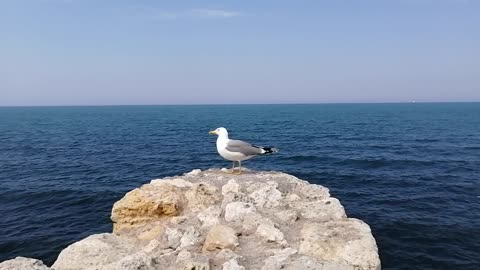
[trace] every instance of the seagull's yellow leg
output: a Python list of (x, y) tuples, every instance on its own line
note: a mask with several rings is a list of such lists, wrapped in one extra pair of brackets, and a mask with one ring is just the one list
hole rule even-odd
[(240, 175), (242, 174), (242, 170), (241, 161), (237, 161), (239, 162), (239, 168), (238, 166), (239, 170), (237, 174)]
[(228, 173), (233, 174), (234, 173), (235, 165), (235, 161), (233, 161), (232, 164), (231, 172), (230, 170)]

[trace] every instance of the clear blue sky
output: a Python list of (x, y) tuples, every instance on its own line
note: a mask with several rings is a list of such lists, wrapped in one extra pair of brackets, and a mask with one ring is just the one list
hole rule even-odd
[(164, 104), (232, 103), (392, 102), (415, 101), (480, 101), (480, 0), (402, 0), (230, 1), (50, 0), (0, 0), (0, 105)]

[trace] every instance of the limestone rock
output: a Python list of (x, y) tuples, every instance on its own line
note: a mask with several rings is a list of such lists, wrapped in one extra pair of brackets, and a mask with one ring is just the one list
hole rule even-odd
[(227, 184), (225, 184), (222, 188), (222, 193), (224, 196), (229, 193), (239, 193), (240, 191), (240, 186), (234, 179), (230, 179)]
[(98, 234), (90, 236), (69, 246), (61, 252), (56, 261), (52, 266), (53, 269), (58, 270), (73, 270), (93, 268), (100, 268), (107, 265), (121, 260), (121, 259), (137, 252), (138, 244), (130, 238), (104, 233), (106, 234)]
[(137, 234), (137, 238), (143, 240), (151, 240), (160, 235), (164, 232), (165, 228), (166, 227), (160, 224), (156, 224), (152, 223), (150, 226), (150, 224), (141, 228), (138, 228), (136, 234)]
[(265, 184), (263, 184), (256, 190), (249, 195), (255, 202), (255, 205), (260, 208), (272, 208), (280, 205), (280, 201), (282, 196), (282, 193), (278, 190), (277, 189), (278, 185), (276, 182), (270, 181)]
[(29, 258), (21, 257), (17, 257), (14, 259), (8, 260), (1, 263), (0, 264), (0, 270), (50, 270), (52, 269), (43, 264), (43, 262), (39, 260)]
[(240, 221), (242, 220), (248, 215), (256, 212), (256, 209), (254, 205), (250, 203), (238, 202), (233, 202), (226, 205), (225, 210), (225, 221), (230, 222)]
[(183, 235), (180, 240), (180, 248), (185, 248), (190, 246), (194, 246), (198, 243), (200, 242), (200, 232), (196, 230), (193, 226), (189, 226)]
[(204, 251), (213, 251), (217, 249), (223, 249), (227, 248), (232, 250), (239, 245), (238, 238), (234, 230), (230, 227), (223, 225), (216, 225), (210, 229), (206, 238), (203, 248)]
[(195, 176), (199, 175), (202, 171), (199, 169), (195, 169), (190, 172), (185, 175), (189, 176)]
[[(261, 270), (279, 270), (284, 268), (285, 262), (289, 257), (290, 256), (297, 253), (297, 250), (290, 248), (285, 248), (287, 249), (280, 250), (276, 252), (275, 251), (275, 255), (268, 257), (265, 261), (265, 263)], [(299, 269), (304, 269), (302, 268), (296, 268)]]
[(302, 241), (300, 242), (299, 253), (310, 256), (319, 260), (324, 261), (338, 263), (345, 263), (353, 266), (357, 269), (367, 270), (380, 269), (380, 262), (375, 241), (368, 226), (362, 221), (355, 219), (340, 219), (324, 223), (306, 223), (303, 227), (301, 234)]
[(189, 210), (195, 211), (199, 210), (203, 210), (214, 204), (214, 203), (220, 199), (219, 195), (217, 193), (218, 189), (214, 186), (210, 184), (202, 182), (203, 183), (198, 183), (193, 185), (191, 189), (184, 194), (188, 201), (188, 206)]
[(251, 203), (252, 201), (247, 195), (241, 192), (236, 193), (232, 192), (228, 192), (223, 196), (223, 200), (221, 204), (221, 208), (224, 209), (227, 207), (225, 206), (233, 202), (238, 202)]
[(245, 267), (238, 264), (237, 260), (235, 259), (231, 259), (223, 264), (223, 270), (245, 270)]
[[(368, 225), (359, 220), (347, 218), (344, 208), (337, 199), (331, 197), (327, 188), (309, 183), (287, 174), (276, 172), (258, 172), (246, 169), (242, 175), (230, 175), (216, 168), (204, 171), (196, 170), (181, 176), (156, 179), (128, 193), (113, 206), (111, 218), (114, 223), (113, 233), (93, 235), (69, 246), (61, 252), (51, 269), (60, 270), (150, 270), (156, 269), (173, 270), (183, 269), (190, 270), (240, 270), (244, 269), (285, 270), (317, 269), (322, 270), (376, 270), (380, 268), (377, 246)], [(0, 263), (0, 270), (18, 269), (51, 270), (39, 261), (23, 258)]]
[(113, 231), (118, 233), (124, 230), (139, 227), (148, 223), (159, 219), (162, 217), (175, 216), (179, 214), (183, 206), (185, 200), (181, 189), (170, 184), (158, 185), (148, 184), (139, 189), (135, 189), (127, 193), (125, 197), (115, 203), (112, 210), (111, 218), (114, 223)]
[(244, 217), (241, 224), (242, 230), (242, 234), (246, 235), (250, 235), (256, 232), (257, 229), (263, 218), (261, 214), (256, 213), (252, 213), (245, 216)]
[(356, 270), (355, 266), (338, 263), (324, 262), (320, 262), (310, 257), (306, 256), (302, 256), (302, 257), (291, 260), (286, 262), (283, 266), (282, 270), (300, 270), (298, 269), (307, 270)]
[(288, 209), (286, 210), (280, 211), (275, 213), (275, 215), (280, 221), (282, 223), (286, 225), (289, 225), (294, 223), (298, 218), (298, 212), (292, 209)]
[(290, 205), (292, 206), (300, 211), (300, 215), (304, 218), (320, 222), (330, 221), (329, 220), (346, 218), (346, 214), (344, 208), (336, 198), (330, 198), (326, 200), (314, 201), (298, 201)]
[(229, 249), (222, 249), (215, 257), (216, 260), (227, 261), (233, 259), (237, 259), (242, 257), (231, 250)]
[(176, 259), (176, 262), (177, 264), (188, 260), (191, 259), (192, 256), (191, 253), (185, 250), (181, 250), (183, 251), (180, 251)]
[(144, 252), (149, 253), (153, 252), (158, 249), (161, 249), (162, 247), (162, 242), (161, 242), (156, 239), (152, 239), (143, 249)]
[(300, 199), (302, 198), (298, 195), (294, 193), (292, 194), (288, 194), (286, 197), (286, 202), (290, 204), (296, 201), (302, 200)]
[(180, 269), (187, 270), (209, 270), (211, 269), (210, 264), (210, 259), (206, 256), (200, 255), (200, 256), (193, 258), (190, 259), (184, 262), (183, 268)]
[(150, 184), (157, 186), (168, 185), (172, 185), (181, 188), (189, 188), (193, 186), (193, 183), (192, 183), (181, 178), (175, 178), (173, 179), (166, 180), (164, 179), (157, 179), (151, 180)]
[(256, 232), (267, 241), (270, 242), (277, 242), (281, 243), (284, 239), (284, 235), (279, 229), (275, 228), (274, 224), (270, 221), (266, 222), (264, 222), (259, 225)]
[(308, 182), (302, 181), (298, 190), (304, 200), (308, 201), (325, 199), (330, 197), (329, 190), (326, 188), (322, 186), (309, 184)]
[(187, 221), (188, 219), (188, 217), (184, 216), (174, 216), (176, 217), (171, 217), (170, 222), (171, 224), (178, 225), (183, 223)]
[(140, 252), (130, 255), (124, 257), (119, 260), (107, 265), (100, 268), (102, 270), (116, 270), (120, 269), (129, 270), (135, 270), (139, 269), (146, 270), (154, 270), (159, 269), (169, 261), (163, 256), (153, 256), (150, 254)]
[[(168, 249), (169, 248), (175, 249), (180, 246), (180, 242), (183, 236), (183, 233), (179, 230), (175, 228), (168, 228), (165, 233), (166, 241)], [(185, 237), (183, 244), (184, 242), (184, 245), (187, 245), (187, 241)]]
[(213, 205), (202, 211), (197, 215), (197, 217), (200, 221), (204, 227), (208, 227), (219, 224), (220, 222), (220, 216), (222, 212), (222, 210), (219, 206)]

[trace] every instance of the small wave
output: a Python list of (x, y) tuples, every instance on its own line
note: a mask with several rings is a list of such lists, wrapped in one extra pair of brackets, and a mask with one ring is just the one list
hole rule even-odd
[(406, 168), (410, 167), (415, 168), (419, 166), (430, 166), (436, 163), (431, 161), (411, 160), (385, 159), (381, 159), (345, 159), (334, 163), (335, 165), (346, 166), (351, 166), (358, 167), (366, 169), (372, 169), (386, 167), (402, 168)]
[(430, 139), (424, 138), (426, 139), (417, 139), (413, 140), (416, 142), (427, 143), (439, 142), (441, 140), (437, 139)]
[(332, 159), (330, 158), (317, 156), (311, 155), (295, 155), (297, 156), (282, 157), (281, 160), (288, 161), (304, 162), (313, 161), (331, 161)]

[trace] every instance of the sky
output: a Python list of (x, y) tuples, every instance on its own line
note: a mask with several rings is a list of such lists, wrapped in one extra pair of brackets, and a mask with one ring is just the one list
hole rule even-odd
[(311, 0), (218, 1), (66, 0), (0, 0), (0, 106), (49, 105), (196, 104), (297, 103), (388, 102), (425, 102), (480, 101), (480, 0)]

